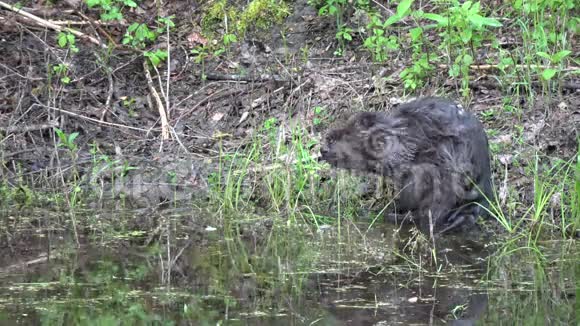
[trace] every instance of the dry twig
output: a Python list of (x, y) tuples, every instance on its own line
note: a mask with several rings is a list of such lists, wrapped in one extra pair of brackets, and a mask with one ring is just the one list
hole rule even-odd
[(162, 140), (166, 140), (170, 138), (170, 132), (168, 120), (166, 111), (163, 102), (154, 86), (152, 78), (148, 67), (147, 60), (145, 60), (143, 65), (149, 89), (152, 95), (155, 99), (158, 109), (161, 121), (162, 135)]

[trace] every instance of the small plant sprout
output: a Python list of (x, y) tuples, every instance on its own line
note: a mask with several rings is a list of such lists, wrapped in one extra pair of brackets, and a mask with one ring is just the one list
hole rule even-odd
[(60, 64), (53, 66), (53, 72), (59, 77), (61, 82), (64, 84), (69, 84), (71, 80), (69, 76), (68, 75), (68, 65), (66, 64)]
[(58, 43), (58, 45), (62, 48), (64, 48), (68, 47), (73, 53), (78, 53), (79, 51), (78, 47), (76, 47), (76, 40), (75, 35), (69, 32), (59, 32), (57, 37)]
[[(537, 52), (538, 56), (545, 59), (549, 61), (550, 64), (556, 66), (562, 63), (563, 59), (570, 55), (572, 52), (569, 50), (563, 50), (551, 55), (543, 51)], [(542, 73), (541, 76), (543, 80), (548, 81), (552, 79), (556, 74), (560, 72), (560, 70), (556, 68), (545, 68)]]
[(119, 21), (123, 19), (122, 10), (124, 6), (128, 7), (133, 8), (137, 7), (137, 3), (132, 0), (84, 0), (89, 8), (98, 8), (102, 11), (101, 15), (101, 19), (104, 21), (118, 20)]
[(155, 31), (150, 29), (146, 24), (134, 22), (128, 27), (123, 39), (122, 43), (131, 45), (132, 47), (139, 48), (144, 48), (146, 43), (146, 42), (150, 42), (155, 41), (158, 35)]
[(65, 132), (60, 129), (56, 127), (54, 127), (56, 133), (60, 141), (58, 145), (59, 147), (63, 147), (67, 149), (72, 152), (76, 152), (78, 149), (77, 145), (74, 143), (75, 139), (79, 136), (79, 132), (74, 132), (72, 133), (67, 135)]
[(155, 67), (156, 67), (163, 61), (167, 58), (168, 54), (166, 50), (158, 49), (157, 50), (153, 52), (149, 51), (144, 51), (144, 56), (149, 59), (149, 62)]

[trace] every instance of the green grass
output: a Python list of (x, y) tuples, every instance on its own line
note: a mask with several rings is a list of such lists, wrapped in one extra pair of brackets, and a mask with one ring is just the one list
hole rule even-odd
[(547, 233), (554, 234), (559, 232), (563, 239), (573, 234), (579, 225), (579, 213), (580, 209), (578, 205), (580, 193), (579, 177), (580, 173), (580, 152), (567, 162), (558, 159), (551, 165), (541, 163), (542, 159), (551, 160), (536, 153), (530, 165), (533, 169), (528, 169), (528, 177), (533, 180), (532, 199), (529, 203), (522, 202), (517, 191), (507, 192), (506, 198), (500, 199), (496, 191), (494, 198), (489, 198), (490, 207), (485, 209), (499, 224), (507, 233), (516, 237), (524, 234), (528, 240), (528, 245), (533, 246), (538, 242), (541, 236)]
[[(278, 126), (270, 120), (252, 142), (230, 154), (222, 153), (220, 174), (224, 177), (212, 181), (213, 197), (219, 206), (229, 212), (259, 211), (266, 215), (271, 214), (286, 216), (292, 224), (304, 222), (319, 227), (323, 224), (334, 223), (340, 225), (344, 219), (357, 220), (368, 212), (371, 223), (368, 227), (367, 232), (376, 224), (393, 199), (384, 191), (371, 199), (361, 197), (355, 188), (365, 182), (364, 178), (354, 176), (345, 171), (334, 171), (336, 175), (323, 179), (323, 174), (332, 174), (333, 169), (315, 159), (316, 141), (309, 137), (308, 126), (299, 124), (291, 129), (282, 124)], [(575, 232), (579, 225), (580, 153), (567, 162), (536, 153), (531, 159), (519, 161), (531, 182), (531, 188), (523, 189), (530, 194), (511, 188), (509, 184), (495, 184), (504, 188), (504, 194), (500, 196), (497, 189), (487, 210), (506, 233), (516, 239), (527, 238), (527, 247), (533, 247), (542, 239), (558, 237), (566, 238)], [(370, 179), (379, 179), (373, 176), (366, 176)]]
[[(299, 125), (289, 128), (285, 125), (275, 126), (275, 121), (267, 120), (259, 135), (255, 136), (252, 142), (232, 153), (220, 153), (219, 171), (211, 177), (210, 183), (213, 201), (229, 212), (239, 212), (245, 209), (260, 209), (277, 214), (282, 214), (293, 219), (299, 218), (317, 223), (321, 220), (327, 220), (324, 207), (331, 205), (332, 198), (337, 194), (338, 202), (344, 199), (337, 188), (340, 178), (322, 181), (322, 174), (331, 172), (327, 164), (319, 162), (315, 155), (316, 140), (311, 139), (307, 126)], [(353, 209), (347, 209), (347, 213), (352, 213)], [(351, 176), (343, 176), (343, 178), (354, 178)], [(345, 191), (347, 195), (354, 191)], [(349, 203), (354, 204), (351, 198)]]

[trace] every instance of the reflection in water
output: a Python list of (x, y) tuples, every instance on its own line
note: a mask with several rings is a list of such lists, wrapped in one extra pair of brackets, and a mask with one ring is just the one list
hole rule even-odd
[[(143, 324), (211, 325), (222, 324), (283, 325), (382, 325), (565, 324), (574, 321), (575, 272), (578, 246), (564, 243), (548, 243), (542, 248), (546, 258), (527, 250), (498, 250), (486, 245), (490, 241), (457, 236), (438, 239), (435, 253), (430, 250), (431, 243), (411, 232), (393, 230), (376, 226), (367, 231), (367, 225), (346, 224), (339, 230), (332, 227), (313, 231), (304, 226), (289, 227), (284, 221), (273, 218), (238, 217), (227, 220), (219, 227), (211, 217), (188, 216), (177, 210), (156, 214), (149, 212), (147, 229), (157, 231), (136, 232), (143, 219), (137, 225), (115, 224), (85, 233), (80, 249), (67, 233), (56, 230), (39, 234), (33, 229), (15, 231), (12, 226), (4, 225), (2, 241), (0, 256), (1, 305), (0, 320), (30, 324), (62, 325), (79, 324)], [(112, 216), (109, 221), (117, 221), (119, 216)]]

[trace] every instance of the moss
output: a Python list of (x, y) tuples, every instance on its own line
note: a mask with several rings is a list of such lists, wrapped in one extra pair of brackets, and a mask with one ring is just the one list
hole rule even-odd
[(219, 30), (223, 28), (225, 33), (226, 25), (225, 24), (226, 20), (228, 23), (228, 28), (230, 29), (235, 26), (235, 22), (240, 19), (237, 16), (237, 12), (234, 6), (230, 6), (227, 4), (227, 0), (217, 0), (209, 8), (202, 18), (202, 30), (205, 35), (209, 36), (213, 36), (218, 33)]
[(272, 25), (281, 23), (290, 13), (290, 6), (283, 0), (253, 0), (245, 6), (242, 4), (228, 4), (228, 0), (217, 0), (208, 8), (202, 19), (202, 29), (205, 36), (211, 39), (219, 39), (226, 33), (235, 34), (240, 38), (246, 35), (247, 31), (256, 32), (268, 30)]
[(248, 5), (244, 11), (242, 12), (238, 26), (238, 31), (241, 35), (245, 35), (246, 31), (254, 29), (259, 31), (262, 30), (266, 30), (274, 24), (280, 24), (290, 13), (290, 8), (284, 1), (278, 0), (253, 0)]

